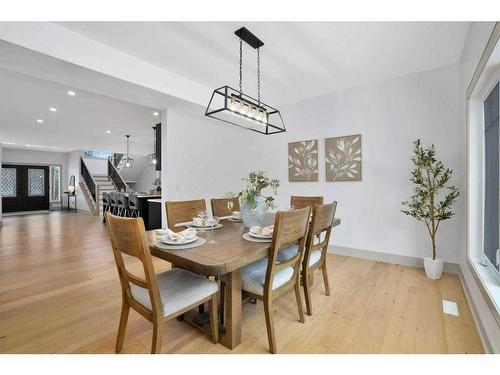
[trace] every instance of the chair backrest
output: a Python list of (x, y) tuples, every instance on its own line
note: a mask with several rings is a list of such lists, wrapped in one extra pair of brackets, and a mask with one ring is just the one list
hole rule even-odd
[(238, 198), (221, 198), (219, 199), (211, 199), (212, 214), (219, 217), (232, 215), (232, 211), (240, 211), (240, 206)]
[(311, 207), (316, 204), (323, 204), (324, 198), (321, 196), (291, 196), (290, 202), (290, 206), (292, 206), (296, 209), (300, 209), (306, 207), (311, 206)]
[(129, 207), (132, 209), (138, 209), (138, 199), (136, 194), (129, 193)]
[(110, 197), (108, 192), (103, 192), (102, 195), (102, 201), (104, 206), (109, 206), (110, 204)]
[(204, 199), (198, 199), (200, 200), (180, 201), (166, 201), (165, 204), (168, 227), (174, 231), (180, 231), (185, 228), (175, 227), (176, 223), (186, 222), (192, 220), (192, 218), (197, 216), (198, 212), (202, 210), (206, 210), (206, 204)]
[(110, 201), (110, 205), (113, 206), (117, 206), (117, 193), (115, 192), (111, 192), (109, 193)]
[[(297, 277), (297, 273), (300, 272), (301, 262), (307, 237), (308, 224), (310, 216), (310, 206), (305, 208), (286, 212), (278, 212), (275, 219), (272, 243), (270, 248), (269, 259), (264, 288), (264, 293), (270, 293), (272, 290), (272, 286), (274, 275), (277, 271), (290, 266), (294, 268), (293, 274), (289, 282), (283, 284), (280, 288), (284, 287)], [(276, 263), (277, 253), (283, 248), (298, 243), (298, 253), (292, 258), (285, 262)]]
[[(110, 235), (113, 252), (120, 280), (123, 298), (126, 299), (128, 305), (152, 322), (153, 315), (162, 316), (163, 307), (160, 296), (154, 270), (143, 220), (142, 218), (124, 218), (113, 215), (108, 211), (106, 214), (107, 227)], [(148, 290), (151, 302), (152, 310), (150, 310), (135, 300), (131, 294), (130, 283)], [(129, 271), (125, 265), (123, 254), (136, 258), (141, 262), (143, 267), (144, 277), (136, 275)]]
[(128, 198), (124, 193), (120, 192), (118, 192), (117, 195), (117, 203), (119, 207), (124, 208), (128, 206)]
[[(321, 250), (321, 259), (323, 259), (326, 255), (327, 250), (336, 210), (337, 204), (335, 200), (333, 203), (322, 205), (314, 205), (312, 211), (312, 218), (310, 224), (303, 261), (304, 266), (308, 266), (311, 253), (315, 250)], [(319, 238), (319, 242), (314, 245), (314, 238)], [(321, 235), (324, 234), (323, 240), (321, 240)]]

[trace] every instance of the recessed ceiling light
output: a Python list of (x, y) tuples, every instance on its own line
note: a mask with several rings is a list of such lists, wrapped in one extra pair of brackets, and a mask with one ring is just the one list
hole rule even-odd
[(109, 130), (106, 131), (107, 134), (111, 134), (111, 131)]
[(26, 144), (26, 147), (31, 147), (31, 145), (30, 144)]
[(49, 111), (53, 112), (57, 112), (57, 109), (55, 107), (51, 107), (50, 106)]
[(44, 123), (44, 120), (42, 119), (37, 119), (37, 121), (36, 119), (37, 123)]
[(69, 96), (75, 96), (76, 94), (74, 91), (68, 90), (67, 93)]
[(159, 112), (156, 111), (154, 112), (153, 113), (154, 116), (159, 116)]

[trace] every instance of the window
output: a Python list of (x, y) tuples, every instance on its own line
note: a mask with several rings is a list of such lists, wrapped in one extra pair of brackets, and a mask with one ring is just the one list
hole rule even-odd
[(45, 173), (43, 169), (36, 169), (28, 168), (28, 197), (39, 197), (45, 195)]
[(59, 166), (50, 166), (50, 174), (49, 172), (50, 178), (50, 202), (53, 203), (57, 203), (61, 201), (61, 167)]
[(1, 168), (2, 190), (2, 197), (16, 197), (17, 193), (17, 172), (16, 168)]
[(497, 270), (499, 270), (500, 252), (499, 248), (500, 236), (499, 206), (500, 202), (499, 197), (499, 148), (500, 144), (499, 123), (499, 109), (500, 105), (499, 88), (498, 81), (483, 102), (484, 140), (484, 204), (483, 244), (484, 260)]

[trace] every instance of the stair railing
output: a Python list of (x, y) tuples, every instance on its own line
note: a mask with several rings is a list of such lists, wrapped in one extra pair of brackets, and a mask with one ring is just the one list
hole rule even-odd
[(108, 176), (110, 180), (115, 186), (118, 191), (123, 192), (128, 192), (128, 186), (123, 179), (119, 173), (111, 159), (108, 159)]
[(91, 196), (95, 204), (97, 193), (96, 188), (96, 184), (84, 161), (82, 157), (81, 156), (81, 160), (80, 167), (81, 175), (90, 192)]

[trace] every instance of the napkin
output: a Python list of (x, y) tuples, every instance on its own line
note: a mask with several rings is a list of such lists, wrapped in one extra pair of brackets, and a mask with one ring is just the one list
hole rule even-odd
[(203, 226), (205, 223), (204, 219), (196, 217), (195, 216), (192, 220), (193, 225), (198, 226)]
[(161, 229), (156, 231), (156, 232), (164, 237), (166, 237), (173, 241), (177, 241), (181, 242), (183, 241), (192, 239), (196, 237), (197, 233), (195, 229), (191, 228), (189, 228), (177, 233), (168, 228), (166, 229)]
[(258, 226), (254, 226), (250, 228), (250, 233), (258, 235), (268, 236), (270, 237), (273, 235), (274, 225), (270, 225), (272, 226), (264, 226), (266, 227)]

